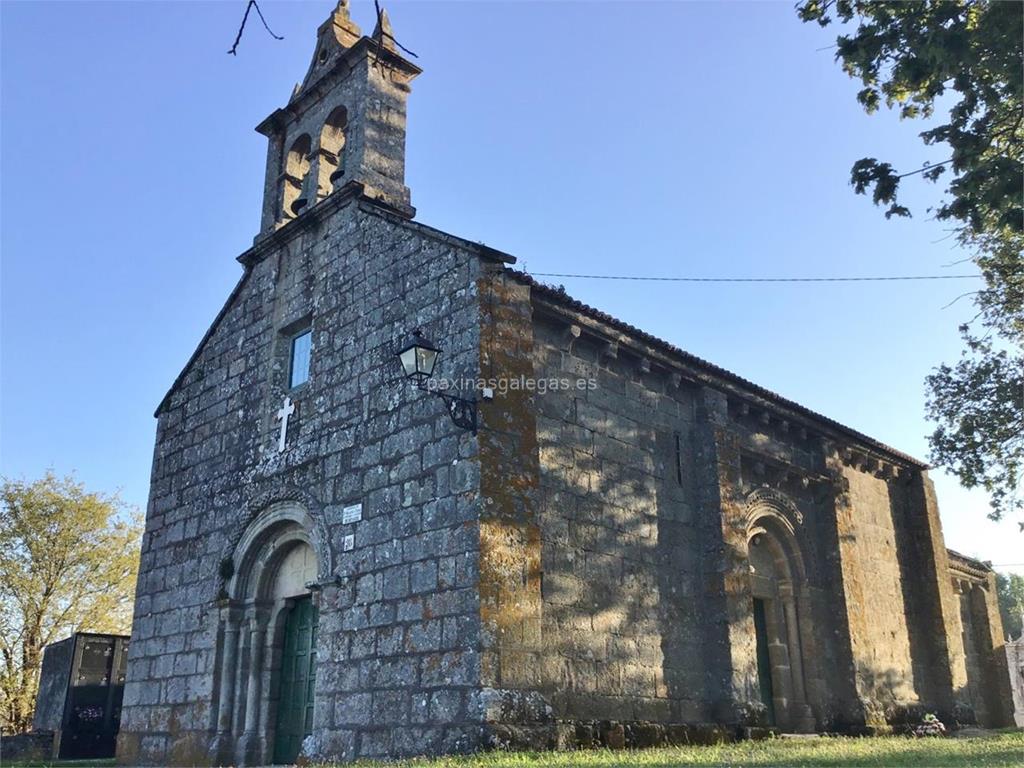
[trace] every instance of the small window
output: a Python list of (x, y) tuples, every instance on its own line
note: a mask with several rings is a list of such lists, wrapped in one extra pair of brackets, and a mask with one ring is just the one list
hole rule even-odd
[(675, 464), (677, 484), (681, 486), (683, 485), (683, 459), (681, 439), (680, 435), (677, 431), (674, 435), (675, 459)]
[(291, 347), (289, 387), (295, 388), (309, 381), (311, 348), (311, 331), (308, 330), (292, 338)]

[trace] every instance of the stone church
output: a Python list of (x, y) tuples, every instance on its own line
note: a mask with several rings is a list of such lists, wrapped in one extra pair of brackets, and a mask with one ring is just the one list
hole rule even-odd
[(765, 730), (878, 732), (934, 711), (949, 721), (1007, 724), (1012, 712), (991, 569), (946, 550), (934, 492), (924, 463), (577, 301), (515, 269), (512, 256), (417, 222), (404, 179), (406, 102), (419, 69), (396, 43), (386, 16), (364, 37), (343, 0), (320, 27), (310, 68), (290, 99), (257, 127), (269, 142), (261, 231), (239, 260), (243, 275), (157, 410), (157, 435), (118, 750), (122, 764), (253, 764), (462, 752), (499, 747), (638, 746), (754, 735)]

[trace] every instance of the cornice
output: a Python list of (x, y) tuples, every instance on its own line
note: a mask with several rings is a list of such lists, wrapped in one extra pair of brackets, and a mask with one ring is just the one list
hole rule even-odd
[(697, 357), (576, 300), (563, 291), (539, 283), (528, 275), (514, 270), (506, 271), (536, 288), (533, 293), (534, 311), (566, 323), (577, 325), (588, 335), (597, 340), (648, 360), (666, 373), (699, 385), (708, 386), (738, 400), (772, 413), (778, 418), (844, 444), (853, 443), (862, 451), (907, 469), (924, 470), (928, 465), (827, 417), (781, 396), (729, 371)]

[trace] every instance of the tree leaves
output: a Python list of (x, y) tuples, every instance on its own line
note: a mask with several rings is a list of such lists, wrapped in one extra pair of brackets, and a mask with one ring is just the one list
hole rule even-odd
[(141, 521), (138, 515), (126, 516), (120, 500), (88, 492), (71, 478), (58, 479), (50, 473), (34, 483), (6, 480), (0, 486), (0, 667), (0, 726), (5, 732), (27, 730), (34, 706), (43, 647), (76, 631), (126, 633), (130, 630), (133, 598), (138, 569)]
[(930, 392), (927, 413), (939, 423), (930, 440), (933, 461), (952, 470), (966, 487), (984, 487), (991, 494), (993, 519), (1023, 506), (1019, 486), (1024, 453), (1021, 398), (1024, 394), (1024, 141), (1024, 3), (993, 0), (932, 0), (890, 2), (866, 0), (807, 0), (796, 5), (799, 19), (825, 27), (834, 20), (845, 25), (836, 42), (836, 58), (848, 75), (863, 82), (856, 99), (870, 115), (883, 103), (906, 119), (932, 118), (937, 105), (949, 111), (945, 121), (920, 133), (924, 146), (947, 145), (949, 154), (942, 160), (905, 173), (875, 158), (863, 158), (852, 165), (850, 181), (856, 194), (870, 194), (875, 205), (885, 206), (885, 218), (912, 215), (899, 199), (901, 180), (918, 174), (928, 183), (947, 182), (943, 198), (931, 209), (938, 220), (954, 223), (960, 244), (969, 249), (987, 284), (975, 297), (979, 312), (973, 324), (961, 329), (965, 353), (955, 366), (941, 365), (927, 381)]
[(999, 520), (1003, 510), (1020, 507), (1020, 481), (1024, 460), (1024, 360), (1003, 349), (996, 349), (990, 340), (973, 336), (964, 328), (966, 350), (955, 366), (941, 365), (926, 380), (928, 388), (927, 414), (939, 423), (930, 439), (933, 461), (951, 469), (965, 488), (983, 487), (992, 497), (991, 519)]
[[(946, 191), (953, 201), (937, 208), (938, 218), (955, 220), (973, 235), (990, 234), (988, 210), (998, 208), (993, 224), (1024, 232), (1024, 214), (1020, 205), (1024, 146), (1022, 88), (1024, 4), (983, 0), (930, 0), (926, 2), (805, 2), (797, 6), (800, 19), (825, 25), (834, 17), (846, 24), (857, 23), (854, 33), (838, 35), (836, 56), (849, 76), (860, 79), (865, 86), (856, 96), (868, 114), (876, 112), (883, 100), (906, 120), (931, 117), (938, 98), (951, 91), (955, 94), (947, 122), (920, 134), (926, 144), (949, 143), (955, 177)], [(888, 205), (887, 216), (910, 213), (896, 201), (895, 171), (865, 176), (858, 167), (872, 159), (863, 159), (853, 166), (855, 192), (865, 194), (872, 189), (874, 203)], [(922, 177), (934, 183), (940, 177), (937, 172)]]
[(1024, 616), (1024, 576), (1017, 574), (1004, 574), (996, 572), (996, 589), (997, 601), (1002, 620), (1004, 633), (1016, 639), (1021, 637), (1024, 632), (1024, 625), (1021, 620)]

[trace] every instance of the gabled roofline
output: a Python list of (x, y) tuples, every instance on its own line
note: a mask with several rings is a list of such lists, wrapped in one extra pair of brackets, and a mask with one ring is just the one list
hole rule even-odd
[(304, 211), (296, 218), (278, 229), (258, 235), (253, 246), (237, 257), (245, 270), (209, 327), (155, 410), (154, 417), (159, 417), (199, 356), (204, 346), (215, 331), (247, 281), (254, 266), (271, 253), (276, 251), (328, 216), (356, 201), (361, 211), (414, 230), (423, 236), (467, 251), (483, 259), (503, 264), (515, 264), (515, 257), (477, 242), (473, 242), (408, 219), (403, 211), (398, 211), (382, 201), (366, 196), (364, 186), (357, 181), (350, 181), (327, 198)]
[(813, 428), (854, 442), (895, 462), (926, 470), (930, 465), (922, 461), (695, 355), (572, 297), (562, 289), (539, 282), (527, 273), (508, 267), (516, 262), (516, 257), (478, 242), (474, 242), (409, 219), (405, 213), (366, 195), (364, 186), (356, 181), (351, 181), (324, 200), (302, 212), (300, 216), (280, 228), (258, 236), (254, 245), (236, 258), (247, 269), (153, 415), (159, 416), (242, 288), (254, 265), (319, 221), (356, 200), (361, 211), (415, 231), (423, 236), (467, 251), (483, 259), (499, 264), (505, 273), (527, 285), (549, 305), (580, 316), (605, 327), (605, 333), (635, 340), (638, 347), (644, 345), (662, 355), (690, 379), (705, 382), (740, 397), (754, 397), (805, 421)]
[(198, 358), (203, 348), (222, 320), (247, 281), (252, 272), (251, 267), (247, 266), (225, 302), (209, 327), (200, 340), (196, 347), (155, 410), (153, 415), (158, 419), (161, 414), (193, 365)]

